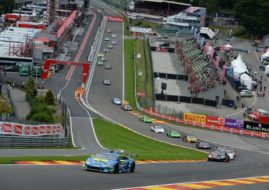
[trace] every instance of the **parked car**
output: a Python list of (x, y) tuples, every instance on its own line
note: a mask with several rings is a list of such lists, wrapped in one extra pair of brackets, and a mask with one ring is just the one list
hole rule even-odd
[(140, 115), (139, 120), (145, 123), (152, 123), (152, 118), (145, 116), (141, 116)]
[(187, 135), (182, 138), (182, 139), (184, 142), (193, 143), (197, 143), (197, 138), (193, 136)]
[(249, 90), (244, 90), (240, 91), (240, 96), (243, 97), (253, 97), (254, 96), (252, 92)]
[(172, 130), (167, 130), (166, 134), (167, 134), (168, 137), (175, 138), (180, 138), (181, 136), (181, 135), (178, 131)]
[(199, 149), (211, 149), (211, 147), (209, 143), (200, 141), (196, 143), (196, 148)]
[(107, 29), (107, 33), (111, 33), (113, 31), (111, 29)]
[(114, 39), (111, 43), (113, 44), (111, 45), (116, 45), (117, 43), (116, 39), (115, 41)]
[(112, 49), (113, 47), (112, 43), (111, 45), (110, 43), (108, 46), (109, 49)]
[(121, 100), (118, 98), (112, 98), (112, 103), (116, 105), (121, 105)]
[(104, 40), (106, 41), (110, 41), (110, 38), (106, 37)]
[(111, 84), (110, 80), (105, 79), (103, 82), (104, 85), (111, 85)]
[(118, 36), (115, 34), (116, 33), (112, 34), (112, 38), (116, 38)]
[(158, 125), (154, 125), (156, 126), (151, 126), (150, 128), (150, 132), (151, 131), (155, 133), (165, 133), (165, 129), (162, 127)]
[(208, 161), (217, 161), (230, 162), (230, 158), (228, 154), (225, 152), (220, 150), (217, 150), (213, 151), (208, 154)]

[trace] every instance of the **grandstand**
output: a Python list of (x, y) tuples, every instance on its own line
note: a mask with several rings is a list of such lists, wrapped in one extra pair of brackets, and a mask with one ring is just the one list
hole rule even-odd
[(196, 95), (201, 92), (207, 91), (210, 89), (214, 88), (220, 84), (223, 84), (224, 79), (219, 70), (214, 63), (200, 48), (196, 41), (196, 39), (191, 38), (189, 39), (183, 40), (176, 43), (176, 50), (184, 66), (186, 74), (189, 76), (190, 87), (189, 88), (191, 94), (196, 94)]

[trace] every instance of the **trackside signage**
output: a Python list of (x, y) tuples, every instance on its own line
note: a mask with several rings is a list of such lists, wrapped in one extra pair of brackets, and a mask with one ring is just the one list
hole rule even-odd
[(206, 120), (206, 116), (204, 115), (189, 113), (184, 113), (184, 121), (189, 122), (197, 123), (201, 124), (205, 124)]
[(123, 22), (126, 20), (122, 17), (108, 16), (107, 15), (106, 19), (111, 22)]
[(27, 125), (15, 123), (5, 122), (0, 122), (0, 135), (5, 135), (24, 136), (35, 136), (54, 135), (64, 135), (64, 130), (62, 126), (63, 125), (57, 124), (37, 125)]
[(265, 124), (254, 122), (245, 121), (244, 124), (244, 129), (248, 130), (261, 132), (265, 132), (269, 133), (269, 124)]
[(210, 126), (223, 127), (224, 125), (225, 120), (226, 119), (217, 117), (211, 116), (206, 116), (206, 125)]
[(229, 128), (242, 129), (243, 129), (244, 123), (242, 120), (233, 119), (227, 118), (225, 118), (225, 121), (224, 126)]

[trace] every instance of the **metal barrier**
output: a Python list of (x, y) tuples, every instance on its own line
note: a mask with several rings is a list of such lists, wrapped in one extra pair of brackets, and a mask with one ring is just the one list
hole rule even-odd
[(4, 136), (0, 136), (0, 147), (64, 147), (68, 145), (69, 143), (69, 138), (48, 137), (24, 137)]

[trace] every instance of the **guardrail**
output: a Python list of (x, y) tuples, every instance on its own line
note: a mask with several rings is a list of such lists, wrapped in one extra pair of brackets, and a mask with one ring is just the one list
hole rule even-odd
[(67, 146), (69, 142), (69, 138), (47, 137), (14, 137), (4, 136), (0, 136), (0, 147), (65, 147)]

